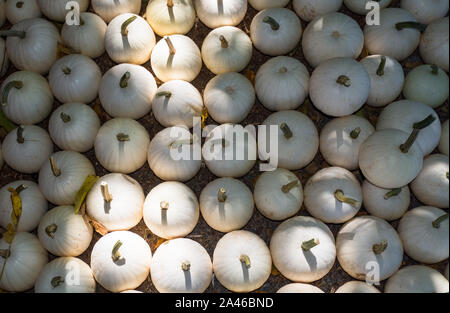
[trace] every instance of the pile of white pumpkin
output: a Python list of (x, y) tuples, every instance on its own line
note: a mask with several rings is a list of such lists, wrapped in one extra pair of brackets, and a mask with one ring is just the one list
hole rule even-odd
[[(16, 180), (0, 189), (0, 226), (6, 228), (11, 221), (11, 190), (20, 190), (22, 213), (12, 245), (0, 240), (0, 266), (4, 266), (0, 289), (19, 293), (33, 288), (37, 292), (95, 292), (97, 283), (111, 292), (131, 292), (150, 277), (158, 292), (205, 292), (214, 278), (232, 292), (251, 292), (263, 286), (271, 274), (273, 264), (291, 283), (278, 292), (323, 292), (310, 284), (326, 276), (337, 261), (354, 280), (340, 287), (336, 292), (380, 292), (364, 280), (387, 281), (384, 292), (449, 292), (448, 278), (426, 265), (443, 262), (449, 258), (449, 121), (442, 125), (435, 110), (446, 102), (449, 95), (449, 35), (448, 0), (401, 0), (401, 8), (389, 7), (391, 0), (378, 1), (381, 7), (381, 25), (360, 27), (352, 17), (338, 12), (344, 5), (356, 14), (366, 15), (366, 0), (292, 0), (294, 11), (286, 8), (290, 0), (150, 0), (144, 18), (139, 15), (142, 0), (77, 0), (81, 13), (79, 27), (67, 19), (66, 0), (0, 0), (0, 27), (7, 19), (13, 27), (0, 33), (1, 76), (5, 75), (11, 63), (17, 70), (1, 83), (1, 108), (11, 128), (1, 145), (0, 161), (19, 173), (38, 174), (38, 182)], [(263, 124), (279, 127), (279, 169), (261, 174), (252, 191), (238, 179), (247, 175), (257, 163), (253, 160), (213, 161), (212, 145), (225, 140), (220, 135), (245, 120), (257, 100), (273, 113)], [(206, 185), (199, 198), (184, 183), (196, 177), (203, 161), (173, 161), (170, 152), (183, 146), (200, 147), (201, 141), (192, 135), (193, 117), (201, 117), (206, 109), (219, 126), (211, 129), (202, 150), (207, 167), (218, 179)], [(87, 195), (85, 215), (75, 213), (76, 195), (88, 176), (95, 175), (94, 165), (82, 154), (94, 148), (97, 161), (111, 173), (99, 179)], [(199, 243), (186, 238), (196, 227), (201, 214), (210, 227), (225, 234), (217, 245), (212, 258)], [(252, 218), (255, 206), (267, 219), (281, 222), (267, 245), (258, 235), (242, 230)], [(166, 182), (154, 187), (146, 197), (139, 183), (128, 175), (142, 168), (147, 161), (154, 174)], [(308, 97), (319, 111), (333, 118), (320, 133), (310, 118), (297, 110)], [(330, 167), (319, 170), (304, 187), (295, 172), (310, 164), (319, 151)], [(258, 69), (254, 85), (241, 73), (252, 60), (253, 47), (272, 58)], [(142, 220), (154, 235), (168, 240), (153, 253), (145, 240), (130, 231)], [(200, 48), (186, 35), (195, 26), (197, 16), (211, 31)], [(94, 245), (89, 266), (78, 258), (90, 247), (94, 231), (92, 220), (109, 232)], [(202, 95), (191, 83), (201, 72), (203, 62), (216, 77), (209, 82)], [(153, 138), (137, 120), (151, 113), (165, 129)], [(408, 58), (418, 47), (424, 63), (405, 75), (400, 62)], [(364, 105), (384, 107), (375, 126), (357, 113)], [(251, 23), (249, 34), (236, 27), (246, 17), (248, 3), (259, 11)], [(103, 75), (94, 59), (106, 53), (117, 64)], [(111, 119), (103, 125), (90, 105), (97, 97)], [(288, 55), (301, 46), (312, 73), (297, 59)], [(261, 150), (251, 133), (244, 143), (250, 152)], [(404, 253), (422, 265), (401, 267)], [(410, 210), (410, 190), (424, 206)], [(335, 239), (327, 224), (344, 224)], [(362, 186), (352, 172), (359, 168), (366, 179)], [(303, 204), (312, 217), (297, 216)], [(48, 130), (35, 125), (49, 118)], [(365, 46), (370, 55), (357, 62)], [(369, 267), (375, 268), (379, 277), (369, 277)], [(363, 206), (369, 214), (356, 218)], [(400, 220), (397, 230), (387, 222)], [(53, 111), (54, 98), (63, 104)], [(141, 66), (149, 61), (153, 73)], [(48, 264), (48, 253), (58, 257)], [(60, 32), (53, 22), (64, 23)], [(68, 53), (58, 59), (61, 49)], [(154, 74), (163, 84), (158, 87)], [(303, 30), (301, 20), (309, 24)], [(61, 151), (54, 153), (54, 143)], [(49, 203), (57, 207), (48, 211)]]

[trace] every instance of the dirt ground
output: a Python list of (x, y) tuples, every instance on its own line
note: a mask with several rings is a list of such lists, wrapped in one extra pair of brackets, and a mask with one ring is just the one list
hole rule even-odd
[[(212, 257), (217, 241), (224, 235), (209, 227), (201, 217), (198, 225), (188, 238), (195, 240), (204, 246)], [(341, 267), (336, 260), (336, 263), (328, 275), (313, 284), (326, 292), (333, 292), (339, 287), (352, 279)], [(265, 218), (256, 210), (249, 224), (244, 229), (258, 234), (268, 245), (273, 232), (280, 223), (271, 221)], [(146, 195), (162, 181), (154, 175), (147, 164), (142, 169), (130, 175), (135, 179), (140, 182)], [(197, 176), (187, 184), (199, 196), (202, 189), (210, 182), (217, 178), (203, 165), (201, 170)], [(311, 176), (321, 169), (329, 166), (319, 153), (311, 164), (304, 169), (296, 172), (304, 185)], [(256, 292), (261, 293), (272, 293), (290, 282), (274, 269), (270, 279)], [(23, 175), (15, 172), (5, 164), (0, 173), (0, 186), (21, 179), (37, 181), (38, 175)], [(314, 108), (310, 101), (306, 100), (305, 104), (299, 109), (310, 117), (320, 131), (330, 118), (324, 115)], [(242, 125), (259, 125), (272, 113), (267, 110), (257, 101), (252, 111)], [(139, 225), (131, 230), (144, 238), (154, 252), (161, 240), (151, 233), (142, 220)], [(256, 73), (259, 67), (271, 58), (254, 49), (252, 61), (243, 73), (248, 74)], [(210, 30), (198, 20), (189, 35), (200, 48), (203, 40)], [(157, 123), (151, 114), (138, 121), (148, 130), (151, 138), (164, 128)], [(201, 73), (193, 83), (202, 93), (208, 81), (215, 76), (204, 66)], [(249, 34), (250, 24), (257, 11), (249, 6), (246, 18), (238, 27)], [(422, 63), (417, 51), (403, 63), (406, 72)], [(257, 164), (253, 170), (241, 180), (253, 190), (254, 182), (259, 175)], [(366, 105), (362, 111), (375, 126), (376, 121), (381, 109), (370, 108)], [(104, 73), (115, 65), (106, 54), (96, 60)], [(92, 150), (85, 154), (93, 163), (96, 167), (97, 175), (102, 176), (108, 173), (96, 160), (94, 151)], [(215, 279), (213, 284), (208, 288), (207, 293), (218, 293), (229, 292)], [(145, 283), (140, 286), (137, 290), (148, 293), (153, 293), (157, 292), (149, 277)], [(80, 258), (89, 264), (92, 248), (101, 236), (96, 233), (90, 247)], [(109, 116), (102, 110), (98, 100), (91, 104), (100, 114), (102, 122), (109, 120)], [(448, 102), (437, 110), (442, 121), (449, 118)], [(364, 19), (357, 15), (353, 14), (344, 7), (341, 11), (351, 16), (360, 23), (362, 28), (364, 25)], [(301, 48), (299, 47), (293, 56), (306, 64)], [(431, 266), (443, 273), (447, 262), (447, 261)], [(329, 225), (335, 237), (342, 225)], [(418, 264), (404, 255), (404, 265)], [(421, 205), (413, 196), (410, 209)], [(48, 119), (39, 125), (47, 130)], [(362, 181), (362, 176), (359, 170), (353, 173)], [(97, 291), (102, 293), (108, 292), (98, 285)], [(5, 132), (0, 129), (0, 138), (3, 142)], [(299, 215), (309, 215), (304, 207)], [(147, 1), (143, 0), (144, 4), (141, 13), (144, 14)], [(368, 214), (363, 208), (358, 215), (366, 215)], [(151, 71), (151, 64), (147, 63), (143, 66)], [(11, 67), (9, 73), (17, 71)], [(391, 225), (397, 227), (398, 220)], [(394, 1), (394, 6), (398, 6), (398, 1)], [(213, 124), (213, 120), (208, 120), (208, 124)], [(55, 108), (61, 104), (55, 102)], [(307, 24), (302, 21), (304, 29)], [(2, 28), (9, 28), (8, 24)], [(379, 288), (383, 290), (383, 283)], [(365, 57), (364, 51), (361, 57)], [(54, 151), (58, 151), (56, 145)], [(308, 67), (311, 73), (312, 68)]]

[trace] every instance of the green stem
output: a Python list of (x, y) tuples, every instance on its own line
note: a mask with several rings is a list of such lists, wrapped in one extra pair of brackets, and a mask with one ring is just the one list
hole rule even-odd
[(229, 44), (225, 37), (223, 36), (224, 35), (220, 36), (221, 46), (224, 50), (225, 49), (229, 48)]
[(17, 129), (17, 137), (16, 139), (19, 144), (23, 144), (25, 141), (24, 137), (23, 136), (24, 127), (23, 126), (19, 126)]
[(58, 287), (62, 284), (64, 283), (64, 279), (60, 276), (56, 276), (58, 277), (54, 277), (51, 281), (51, 284), (53, 288), (57, 288)]
[(434, 75), (438, 75), (439, 73), (439, 67), (436, 65), (431, 65), (432, 73)]
[(65, 66), (62, 66), (61, 71), (62, 69), (62, 72), (66, 75), (70, 75), (72, 71), (69, 67)]
[(123, 90), (123, 88), (127, 88), (128, 87), (128, 83), (131, 78), (131, 73), (128, 71), (121, 77), (120, 82), (120, 86)]
[(251, 268), (251, 261), (248, 255), (241, 255), (240, 258), (240, 262), (245, 265), (247, 269)]
[(270, 25), (272, 30), (274, 31), (278, 31), (280, 27), (280, 24), (273, 18), (269, 16), (266, 16), (263, 20), (263, 22), (268, 24)]
[(14, 88), (18, 90), (22, 89), (24, 85), (22, 81), (12, 81), (8, 83), (7, 83), (2, 92), (2, 96), (1, 100), (2, 102), (2, 106), (6, 106), (7, 104), (10, 91)]
[(171, 55), (175, 55), (176, 54), (176, 50), (170, 38), (171, 37), (166, 37), (164, 38), (169, 48), (170, 53)]
[(384, 71), (386, 63), (387, 58), (385, 57), (387, 56), (382, 56), (381, 59), (381, 61), (376, 73), (377, 73), (378, 76), (383, 76), (385, 72)]
[(401, 22), (396, 24), (395, 26), (398, 31), (400, 31), (404, 29), (415, 29), (421, 32), (425, 31), (427, 25), (422, 24), (417, 22), (410, 21), (408, 22)]
[(26, 34), (24, 31), (10, 30), (2, 30), (4, 31), (0, 31), (0, 37), (18, 37), (22, 39), (25, 38)]
[(60, 116), (61, 120), (65, 123), (67, 123), (71, 122), (71, 118), (70, 115), (66, 114), (63, 112), (61, 112)]
[(101, 188), (101, 190), (102, 196), (105, 202), (109, 203), (113, 201), (113, 197), (109, 191), (109, 188), (107, 183), (106, 182), (102, 182), (100, 186)]
[(359, 136), (361, 132), (361, 128), (359, 127), (355, 128), (350, 134), (350, 137), (353, 139), (357, 139)]
[(397, 196), (402, 192), (402, 188), (396, 188), (398, 189), (393, 189), (384, 195), (384, 199), (387, 200), (391, 198), (392, 197)]
[(121, 32), (122, 36), (127, 36), (128, 34), (128, 26), (137, 19), (137, 16), (135, 15), (133, 16), (132, 16), (125, 21), (123, 23), (121, 26)]
[(58, 228), (59, 227), (55, 224), (52, 224), (45, 228), (45, 231), (48, 236), (53, 239), (56, 232)]
[(130, 136), (126, 134), (122, 133), (118, 133), (116, 137), (119, 142), (123, 142), (130, 141)]
[(339, 76), (336, 82), (339, 84), (340, 84), (348, 88), (349, 87), (353, 84), (351, 84), (351, 80), (348, 76), (342, 75), (340, 76)]
[(373, 252), (377, 255), (381, 255), (388, 247), (388, 242), (387, 240), (383, 240), (382, 242), (378, 244), (374, 244), (372, 248)]
[(223, 203), (226, 202), (227, 198), (228, 198), (226, 189), (224, 188), (220, 188), (218, 192), (218, 201)]
[(343, 191), (341, 190), (337, 190), (334, 194), (336, 199), (341, 202), (344, 203), (348, 204), (356, 208), (359, 206), (359, 201), (356, 200), (345, 196)]
[(319, 245), (320, 243), (321, 242), (317, 239), (311, 239), (311, 240), (303, 242), (301, 248), (302, 246), (303, 251), (309, 251), (313, 248)]
[(413, 125), (413, 130), (411, 134), (405, 143), (400, 146), (400, 150), (404, 153), (408, 153), (410, 149), (415, 142), (420, 132), (420, 130), (422, 130), (431, 125), (436, 119), (431, 113), (427, 118)]
[(287, 139), (291, 139), (293, 136), (293, 134), (290, 128), (286, 123), (282, 123), (280, 126), (280, 130), (281, 129), (283, 133), (285, 138)]
[(449, 218), (449, 214), (447, 213), (443, 215), (434, 221), (433, 222), (432, 224), (434, 228), (439, 229), (442, 222), (443, 222)]
[(173, 95), (172, 94), (171, 92), (160, 92), (155, 95), (158, 97), (164, 97), (169, 98)]
[(120, 240), (118, 241), (117, 241), (113, 248), (112, 253), (112, 258), (113, 262), (117, 262), (121, 257), (121, 255), (119, 251), (120, 247), (121, 248), (123, 244)]
[(53, 175), (56, 177), (58, 177), (62, 174), (60, 169), (58, 168), (57, 167), (53, 156), (51, 157), (50, 158), (50, 163)]
[(293, 181), (292, 181), (289, 183), (283, 186), (282, 187), (281, 189), (283, 193), (288, 193), (294, 188), (299, 185), (299, 180), (297, 179)]

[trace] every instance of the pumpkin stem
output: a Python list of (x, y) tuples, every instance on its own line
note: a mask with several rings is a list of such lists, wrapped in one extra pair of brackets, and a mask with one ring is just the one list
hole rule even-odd
[(2, 106), (6, 106), (7, 104), (10, 91), (14, 88), (19, 90), (24, 87), (22, 86), (24, 85), (22, 81), (12, 81), (8, 83), (7, 83), (2, 92), (2, 96), (1, 100), (2, 102)]
[(122, 133), (118, 133), (116, 137), (119, 142), (123, 142), (130, 141), (130, 136), (126, 134)]
[(128, 83), (131, 78), (131, 73), (128, 71), (121, 77), (120, 82), (120, 86), (123, 90), (123, 88), (127, 88), (128, 87)]
[(23, 184), (19, 186), (15, 189), (15, 191), (18, 195), (19, 194), (23, 191), (27, 189), (28, 187), (25, 185)]
[(240, 262), (245, 265), (247, 269), (251, 268), (251, 261), (248, 255), (241, 255), (240, 258)]
[(24, 39), (26, 35), (27, 34), (23, 31), (11, 30), (2, 30), (4, 31), (0, 31), (0, 37), (18, 37), (22, 39)]
[(285, 138), (287, 139), (291, 139), (293, 136), (293, 134), (290, 128), (286, 123), (282, 123), (280, 126), (280, 130), (281, 129), (283, 133)]
[(382, 243), (376, 244), (374, 244), (372, 248), (373, 252), (377, 255), (379, 255), (383, 253), (388, 247), (388, 241), (386, 240), (384, 240), (380, 242)]
[(336, 190), (334, 194), (335, 198), (339, 201), (350, 205), (356, 208), (359, 206), (359, 202), (356, 200), (345, 196), (343, 191), (341, 190)]
[(0, 249), (0, 257), (4, 258), (5, 259), (9, 258), (11, 253), (10, 250), (11, 249)]
[(288, 193), (299, 184), (299, 180), (297, 178), (296, 180), (292, 181), (289, 183), (283, 186), (282, 187), (281, 189), (283, 193)]
[(186, 272), (190, 271), (191, 267), (191, 263), (189, 261), (185, 261), (183, 262), (181, 267), (184, 272)]
[(65, 123), (67, 123), (71, 122), (71, 118), (70, 115), (66, 114), (63, 112), (61, 112), (60, 116), (61, 120)]
[(20, 8), (19, 9), (23, 7), (24, 2), (22, 1), (18, 1), (16, 4), (16, 8)]
[(171, 8), (175, 5), (174, 4), (173, 0), (167, 0), (167, 7)]
[(340, 76), (339, 76), (336, 82), (339, 84), (340, 84), (348, 88), (349, 87), (352, 85), (351, 80), (348, 76), (342, 75)]
[(311, 240), (303, 242), (301, 248), (302, 246), (303, 251), (309, 251), (313, 248), (319, 245), (320, 243), (319, 239), (311, 239)]
[(17, 139), (16, 139), (19, 144), (23, 144), (25, 141), (25, 140), (23, 136), (24, 127), (23, 126), (19, 126), (17, 129)]
[(357, 139), (359, 136), (361, 132), (361, 128), (359, 127), (355, 128), (350, 134), (350, 137), (353, 139)]
[(279, 73), (282, 73), (283, 74), (287, 72), (289, 70), (287, 68), (283, 66), (283, 67), (280, 68)]
[(50, 158), (50, 163), (53, 174), (55, 177), (59, 177), (62, 174), (60, 169), (58, 168), (57, 167), (53, 156), (51, 157)]
[(387, 60), (386, 56), (382, 56), (381, 59), (381, 61), (376, 73), (377, 73), (378, 76), (383, 76), (385, 74), (384, 69), (385, 69), (386, 61)]
[(47, 234), (50, 238), (54, 239), (55, 236), (54, 236), (58, 228), (59, 227), (55, 224), (52, 224), (45, 228), (46, 235)]
[(135, 15), (133, 16), (132, 16), (125, 21), (123, 23), (121, 26), (121, 32), (122, 36), (127, 36), (128, 34), (128, 26), (137, 19), (137, 16)]
[(169, 203), (165, 201), (162, 201), (160, 204), (161, 210), (163, 211), (167, 211), (169, 208)]
[(224, 49), (228, 48), (229, 46), (229, 44), (225, 37), (222, 34), (219, 39), (220, 39), (221, 43), (221, 47)]
[(117, 241), (113, 248), (112, 253), (112, 258), (113, 262), (117, 262), (121, 257), (119, 250), (123, 244), (120, 240), (118, 241)]
[(439, 73), (439, 68), (438, 66), (433, 64), (432, 66), (431, 64), (432, 74), (434, 75), (438, 75)]
[(269, 16), (266, 16), (263, 20), (263, 22), (269, 24), (271, 27), (273, 31), (278, 31), (280, 27), (280, 24), (273, 18)]
[(392, 197), (397, 196), (402, 192), (402, 188), (395, 188), (397, 189), (393, 189), (384, 195), (384, 199), (387, 200), (391, 198)]
[(100, 186), (101, 187), (101, 191), (103, 198), (105, 202), (109, 203), (113, 201), (113, 197), (109, 191), (109, 188), (107, 182), (102, 182)]
[(65, 66), (64, 65), (61, 69), (64, 74), (66, 75), (70, 75), (72, 71), (69, 67)]
[(224, 188), (220, 188), (218, 192), (218, 201), (222, 203), (226, 202), (227, 198), (228, 198), (226, 189)]
[(396, 24), (395, 27), (398, 31), (400, 31), (404, 29), (408, 29), (410, 28), (418, 30), (420, 32), (424, 32), (427, 27), (428, 26), (417, 22), (409, 21), (411, 22), (401, 22)]
[(433, 222), (432, 224), (434, 228), (439, 229), (442, 222), (443, 222), (449, 218), (449, 214), (447, 213), (438, 218), (434, 221)]
[(60, 276), (58, 276), (54, 277), (51, 281), (51, 284), (53, 288), (57, 288), (58, 287), (62, 284), (63, 284), (65, 280)]
[(164, 97), (169, 98), (173, 95), (172, 94), (171, 92), (160, 92), (155, 95), (158, 97)]
[(420, 130), (422, 130), (431, 125), (436, 119), (431, 113), (427, 118), (413, 125), (413, 130), (411, 134), (405, 143), (400, 146), (400, 150), (404, 153), (408, 153), (410, 149), (416, 140), (420, 132)]
[(164, 38), (169, 48), (170, 53), (171, 55), (175, 55), (176, 54), (176, 50), (170, 38), (171, 37), (166, 37)]

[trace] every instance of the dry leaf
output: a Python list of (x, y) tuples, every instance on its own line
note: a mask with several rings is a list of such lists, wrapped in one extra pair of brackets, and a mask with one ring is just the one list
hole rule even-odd
[(280, 274), (280, 273), (275, 266), (272, 265), (271, 275), (275, 276), (279, 276)]
[(251, 82), (253, 86), (255, 86), (255, 82), (256, 76), (255, 72), (251, 70), (249, 70), (245, 73), (245, 77)]
[(108, 232), (108, 231), (105, 226), (104, 226), (100, 223), (91, 218), (89, 218), (89, 222), (93, 227), (96, 232), (103, 236), (104, 236), (109, 233)]
[(161, 238), (159, 238), (156, 244), (155, 249), (159, 248), (162, 244), (163, 244), (168, 240)]

